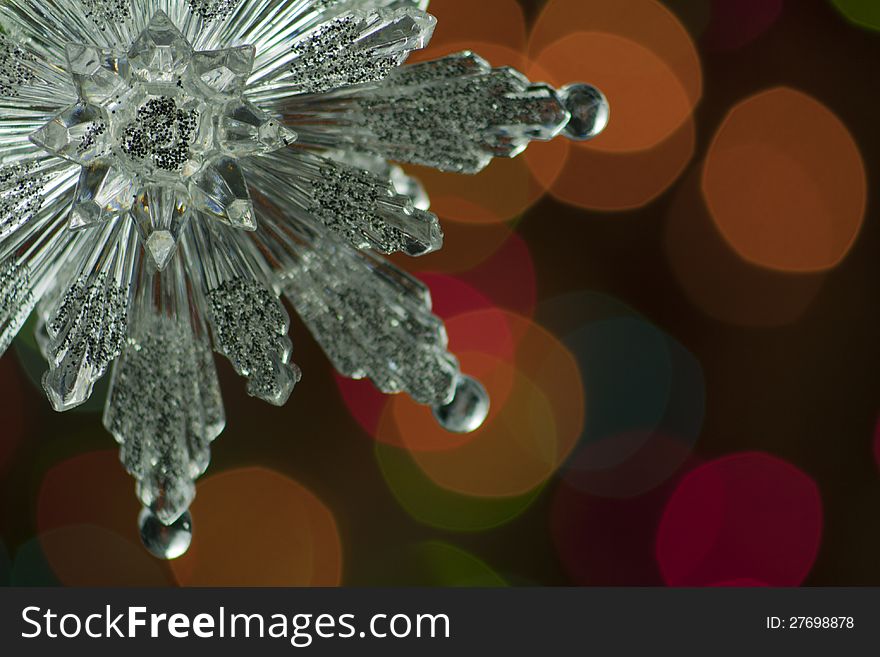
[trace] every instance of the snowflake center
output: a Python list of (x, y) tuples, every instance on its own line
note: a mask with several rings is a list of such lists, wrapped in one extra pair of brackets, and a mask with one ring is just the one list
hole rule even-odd
[(119, 146), (123, 152), (133, 160), (141, 162), (148, 161), (158, 169), (171, 172), (180, 172), (190, 160), (190, 151), (199, 126), (200, 112), (194, 108), (182, 108), (174, 98), (169, 96), (152, 97), (138, 108), (134, 119), (128, 122), (122, 130)]
[(208, 217), (248, 231), (256, 229), (256, 218), (248, 186), (238, 162), (240, 158), (268, 153), (287, 145), (297, 137), (277, 120), (246, 100), (243, 94), (254, 64), (255, 47), (243, 46), (211, 51), (196, 51), (166, 13), (158, 10), (126, 51), (71, 43), (66, 48), (69, 72), (78, 93), (78, 100), (30, 136), (32, 141), (49, 152), (83, 166), (70, 215), (72, 228), (84, 228), (130, 215), (134, 220), (144, 243), (160, 270), (166, 266), (174, 252), (181, 233), (193, 215)]

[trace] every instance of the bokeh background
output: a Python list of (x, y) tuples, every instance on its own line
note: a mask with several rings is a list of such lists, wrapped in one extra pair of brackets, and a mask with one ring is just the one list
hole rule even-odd
[(153, 560), (138, 544), (133, 483), (119, 465), (115, 443), (100, 425), (101, 390), (87, 407), (67, 415), (54, 415), (35, 385), (43, 367), (28, 333), (0, 361), (0, 582), (21, 585), (689, 585), (879, 585), (880, 576), (880, 432), (878, 420), (880, 237), (869, 182), (880, 165), (876, 67), (880, 57), (880, 2), (863, 0), (432, 0), (440, 23), (433, 44), (419, 59), (472, 47), (496, 65), (515, 65), (537, 81), (595, 83), (609, 96), (613, 115), (607, 133), (589, 144), (534, 144), (520, 160), (497, 162), (474, 179), (416, 169), (447, 229), (443, 252), (403, 264), (429, 284), (465, 370), (482, 379), (494, 398), (489, 423), (470, 437), (439, 432), (426, 409), (376, 393), (368, 383), (340, 381), (301, 324), (294, 320), (295, 358), (306, 374), (288, 406), (278, 410), (251, 399), (224, 361), (220, 363), (228, 420), (193, 508), (195, 539), (189, 554), (170, 565)]

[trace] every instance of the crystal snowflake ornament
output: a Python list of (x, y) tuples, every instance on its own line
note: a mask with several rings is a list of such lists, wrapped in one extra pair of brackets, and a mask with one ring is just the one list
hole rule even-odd
[(466, 52), (403, 67), (409, 52), (427, 45), (435, 25), (425, 0), (1, 0), (0, 5), (0, 354), (36, 310), (38, 342), (49, 364), (42, 384), (55, 410), (69, 410), (87, 401), (96, 382), (113, 367), (103, 423), (121, 446), (121, 461), (137, 482), (137, 494), (144, 507), (139, 520), (144, 543), (155, 555), (171, 559), (187, 551), (196, 479), (208, 468), (211, 443), (226, 426), (213, 355), (220, 352), (247, 381), (248, 393), (277, 405), (285, 404), (301, 374), (291, 360), (289, 318), (280, 297), (289, 300), (341, 375), (370, 379), (385, 393), (406, 393), (431, 408), (441, 425), (453, 432), (473, 432), (487, 417), (490, 402), (481, 384), (461, 373), (425, 286), (379, 255), (397, 253), (419, 256), (442, 247), (442, 231), (421, 185), (394, 163), (414, 163), (462, 173), (477, 173), (496, 157), (515, 157), (533, 140), (593, 138), (608, 122), (608, 103), (593, 87), (580, 83), (557, 90)]

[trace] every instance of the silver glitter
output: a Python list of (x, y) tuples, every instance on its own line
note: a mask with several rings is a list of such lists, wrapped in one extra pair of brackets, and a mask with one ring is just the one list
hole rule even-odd
[(7, 166), (0, 167), (0, 237), (10, 233), (22, 225), (32, 220), (43, 204), (43, 191), (48, 177), (44, 174), (35, 172), (36, 167), (33, 161), (24, 161)]
[(561, 133), (571, 117), (555, 90), (545, 85), (533, 85), (519, 73), (509, 68), (493, 69), (485, 60), (467, 52), (395, 70), (382, 84), (353, 92), (350, 102), (342, 105), (341, 118), (362, 129), (351, 129), (350, 145), (396, 161), (413, 163), (461, 173), (475, 173), (483, 169), (494, 157), (514, 157), (523, 151), (532, 139), (549, 140)]
[(156, 168), (168, 171), (179, 171), (189, 159), (189, 152), (196, 131), (199, 114), (195, 109), (186, 110), (178, 106), (174, 98), (165, 96), (150, 99), (138, 109), (135, 118), (125, 127), (120, 145), (121, 150), (130, 157), (139, 160), (150, 159)]
[(36, 57), (16, 44), (7, 36), (0, 32), (0, 97), (14, 97), (18, 95), (19, 88), (32, 82), (35, 78), (33, 71), (28, 65), (29, 62), (36, 62)]
[(289, 364), (292, 347), (287, 333), (289, 321), (283, 307), (270, 291), (255, 281), (242, 278), (235, 278), (224, 282), (210, 292), (211, 317), (219, 350), (229, 359), (238, 373), (248, 378), (248, 393), (277, 405), (285, 404), (295, 385), (302, 378), (299, 369)]
[(219, 387), (208, 341), (195, 336), (185, 317), (177, 319), (160, 314), (150, 313), (142, 317), (128, 339), (115, 369), (103, 422), (122, 447), (121, 458), (128, 472), (138, 479), (138, 493), (142, 503), (153, 511), (164, 524), (171, 524), (187, 510), (195, 494), (194, 480), (207, 468), (210, 458), (210, 444), (221, 432), (225, 424)]
[(381, 80), (403, 61), (410, 50), (423, 46), (431, 36), (436, 20), (419, 10), (395, 10), (377, 9), (371, 12), (349, 12), (323, 23), (292, 45), (294, 58), (285, 79), (300, 93), (316, 93)]
[(89, 397), (95, 382), (103, 376), (110, 364), (121, 352), (127, 329), (128, 292), (109, 280), (106, 274), (100, 273), (93, 278), (79, 278), (70, 287), (62, 298), (60, 307), (47, 326), (52, 339), (49, 356), (50, 371), (44, 376), (43, 385), (56, 410), (66, 410), (82, 403)]
[(241, 0), (188, 0), (188, 4), (193, 12), (199, 15), (206, 21), (220, 20), (225, 18), (233, 12), (241, 2)]
[(101, 28), (105, 27), (107, 23), (116, 23), (124, 21), (131, 17), (131, 0), (79, 0), (85, 10), (86, 16), (91, 19)]
[(33, 305), (33, 299), (30, 284), (30, 278), (28, 269), (9, 261), (0, 263), (0, 354), (6, 350), (32, 309)]
[(446, 332), (441, 321), (431, 313), (428, 290), (421, 283), (390, 264), (381, 262), (365, 254), (358, 254), (343, 246), (326, 243), (312, 249), (303, 257), (299, 266), (290, 271), (285, 289), (287, 296), (340, 373), (351, 378), (369, 378), (385, 393), (406, 392), (422, 404), (442, 404), (450, 401), (459, 372), (457, 360), (448, 353)]
[(253, 163), (255, 177), (281, 183), (284, 178), (294, 178), (308, 184), (301, 200), (296, 194), (291, 197), (304, 211), (303, 219), (342, 238), (359, 249), (370, 249), (386, 254), (401, 252), (411, 256), (419, 256), (439, 249), (443, 242), (443, 234), (436, 215), (416, 208), (412, 199), (397, 192), (392, 180), (367, 170), (331, 159), (289, 150), (269, 155), (264, 160)]
[(419, 255), (439, 249), (442, 245), (442, 233), (435, 215), (417, 210), (410, 210), (405, 222), (397, 222), (394, 207), (395, 201), (404, 197), (391, 193), (389, 182), (362, 170), (327, 161), (321, 167), (313, 186), (312, 204), (308, 208), (309, 212), (331, 230), (341, 235), (356, 247), (366, 249), (374, 249), (383, 253), (403, 252), (412, 255)]

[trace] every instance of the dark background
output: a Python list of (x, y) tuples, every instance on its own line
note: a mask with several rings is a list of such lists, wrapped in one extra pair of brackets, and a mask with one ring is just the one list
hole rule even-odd
[[(553, 189), (516, 216), (480, 226), (437, 210), (448, 227), (445, 254), (412, 265), (430, 281), (462, 280), (499, 306), (529, 317), (565, 342), (577, 323), (587, 324), (576, 307), (560, 320), (558, 298), (569, 293), (614, 299), (691, 355), (702, 371), (705, 414), (681, 464), (637, 496), (597, 495), (580, 491), (562, 471), (544, 483), (532, 504), (497, 527), (454, 532), (413, 518), (395, 498), (377, 464), (375, 441), (348, 412), (328, 363), (298, 319), (292, 324), (296, 360), (306, 375), (286, 407), (277, 410), (249, 397), (225, 361), (219, 363), (227, 412), (227, 429), (214, 446), (210, 476), (253, 466), (271, 469), (311, 491), (335, 519), (341, 551), (341, 578), (299, 580), (282, 561), (299, 557), (309, 540), (316, 554), (336, 550), (304, 528), (277, 527), (286, 520), (270, 503), (245, 510), (193, 507), (197, 542), (201, 517), (212, 515), (211, 543), (198, 543), (195, 558), (207, 562), (199, 583), (226, 583), (229, 569), (237, 569), (237, 583), (429, 584), (660, 585), (664, 583), (854, 585), (880, 585), (880, 486), (874, 449), (880, 357), (876, 342), (880, 264), (872, 181), (879, 162), (875, 67), (880, 58), (880, 33), (846, 20), (830, 1), (789, 0), (765, 27), (744, 29), (743, 43), (718, 45), (718, 20), (733, 25), (737, 11), (749, 13), (757, 3), (694, 1), (665, 2), (690, 35), (702, 66), (702, 96), (693, 113), (696, 143), (682, 170), (639, 207), (613, 210), (561, 202)], [(82, 411), (55, 415), (31, 379), (41, 370), (26, 339), (21, 339), (0, 361), (3, 423), (0, 436), (0, 578), (17, 584), (174, 583), (166, 565), (156, 577), (138, 550), (113, 550), (107, 532), (134, 544), (137, 507), (131, 484), (108, 453), (117, 447), (100, 425), (100, 400)], [(821, 271), (793, 274), (745, 263), (714, 229), (699, 195), (700, 175), (711, 141), (733, 106), (762, 91), (782, 86), (796, 89), (821, 103), (843, 123), (860, 150), (868, 180), (867, 208), (855, 242), (840, 263)], [(655, 546), (663, 512), (690, 471), (742, 453), (772, 455), (774, 467), (816, 484), (821, 502), (821, 536), (800, 538), (803, 495), (782, 476), (745, 469), (728, 487), (725, 505), (707, 513), (722, 525), (708, 554), (711, 574), (678, 581), (658, 564)], [(517, 37), (494, 36), (469, 1), (434, 2), (443, 43), (494, 41), (516, 51)], [(676, 221), (696, 225), (686, 246), (692, 253), (718, 254), (701, 263), (707, 281), (720, 280), (713, 307), (699, 304), (670, 256), (671, 224)], [(495, 166), (458, 194), (477, 193), (478, 202), (514, 193)], [(793, 522), (791, 538), (808, 553), (812, 539), (819, 553), (790, 559), (806, 559), (801, 575), (786, 572), (786, 553), (773, 534)], [(645, 176), (645, 166), (626, 163), (634, 152), (616, 156), (621, 173), (611, 182), (584, 168), (581, 185), (627, 185), (625, 175)], [(511, 260), (492, 261), (517, 234), (528, 247)], [(464, 268), (454, 254), (475, 253), (488, 244), (480, 265)], [(519, 0), (530, 28), (545, 3)], [(444, 16), (463, 16), (461, 34), (443, 34)], [(681, 535), (702, 541), (705, 517), (693, 510), (694, 529)], [(809, 297), (796, 314), (783, 311), (802, 296)], [(531, 282), (521, 267), (530, 257), (535, 271)], [(570, 31), (591, 31), (596, 26), (571, 24)], [(587, 418), (595, 410), (587, 384)], [(440, 184), (422, 176), (430, 194)], [(522, 57), (539, 58), (521, 42)], [(455, 306), (439, 293), (438, 308)], [(524, 299), (531, 284), (535, 303)], [(65, 535), (68, 525), (86, 528)], [(469, 497), (455, 498), (466, 510)]]

